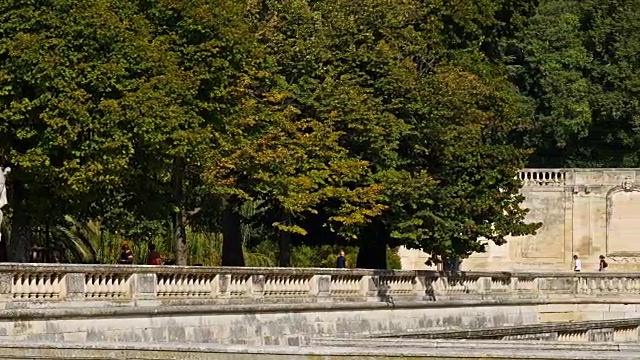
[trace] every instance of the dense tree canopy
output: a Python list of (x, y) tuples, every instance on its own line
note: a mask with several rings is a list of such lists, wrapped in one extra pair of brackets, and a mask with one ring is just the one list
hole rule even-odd
[(519, 88), (534, 101), (536, 111), (532, 126), (522, 133), (525, 145), (536, 148), (536, 153), (532, 161), (535, 165), (569, 167), (640, 167), (639, 148), (640, 86), (640, 0), (607, 1), (597, 0), (582, 1), (564, 0), (542, 1), (537, 13), (513, 45), (513, 66)]
[(408, 0), (393, 2), (382, 0), (246, 0), (138, 0), (125, 3), (112, 0), (7, 0), (0, 3), (0, 164), (11, 166), (9, 246), (10, 259), (24, 262), (28, 248), (72, 231), (53, 231), (68, 222), (77, 230), (85, 220), (95, 235), (97, 225), (132, 242), (145, 242), (161, 233), (169, 233), (176, 262), (186, 264), (189, 258), (188, 237), (194, 230), (222, 234), (222, 265), (245, 265), (244, 252), (271, 240), (278, 246), (280, 266), (291, 265), (291, 246), (359, 246), (359, 267), (386, 268), (389, 247), (401, 245), (424, 250), (440, 259), (465, 257), (483, 251), (487, 240), (502, 245), (508, 235), (533, 234), (539, 224), (526, 224), (516, 172), (529, 163), (552, 166), (637, 166), (640, 50), (640, 0), (521, 0)]

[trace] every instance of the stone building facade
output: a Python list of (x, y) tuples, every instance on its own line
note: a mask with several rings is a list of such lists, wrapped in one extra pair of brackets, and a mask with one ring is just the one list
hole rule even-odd
[[(608, 271), (640, 271), (640, 169), (525, 169), (518, 174), (523, 184), (521, 192), (526, 197), (523, 206), (530, 209), (527, 221), (543, 223), (536, 235), (509, 238), (507, 244), (499, 247), (489, 243), (487, 252), (474, 255), (462, 263), (461, 270), (474, 271), (555, 270), (569, 272), (572, 268), (572, 257), (575, 253), (582, 259), (583, 271), (598, 271), (598, 255), (606, 255), (609, 266)], [(420, 251), (400, 249), (403, 269), (431, 269), (424, 264), (428, 256)]]

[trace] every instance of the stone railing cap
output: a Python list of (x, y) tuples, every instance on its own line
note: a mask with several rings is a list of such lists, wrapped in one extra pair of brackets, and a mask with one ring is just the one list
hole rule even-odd
[(169, 274), (227, 274), (250, 275), (281, 275), (285, 276), (298, 275), (332, 275), (355, 276), (403, 276), (426, 277), (453, 277), (476, 278), (488, 277), (495, 278), (552, 278), (597, 277), (607, 278), (640, 277), (640, 272), (586, 272), (576, 273), (571, 271), (561, 272), (528, 272), (524, 271), (486, 272), (441, 272), (429, 270), (381, 270), (357, 269), (307, 268), (274, 268), (252, 267), (220, 267), (186, 266), (126, 265), (98, 265), (76, 264), (1, 263), (0, 272), (33, 273), (41, 272), (62, 273), (97, 273), (120, 274), (150, 273)]

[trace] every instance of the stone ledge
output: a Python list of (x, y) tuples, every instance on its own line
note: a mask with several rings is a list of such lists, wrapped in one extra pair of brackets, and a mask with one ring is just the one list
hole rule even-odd
[(562, 299), (514, 299), (508, 300), (500, 299), (458, 300), (426, 301), (422, 302), (414, 301), (406, 301), (390, 303), (384, 302), (349, 302), (333, 303), (329, 302), (266, 304), (243, 304), (231, 305), (227, 304), (199, 305), (144, 306), (143, 304), (124, 304), (120, 306), (88, 307), (84, 306), (56, 308), (21, 308), (0, 310), (0, 320), (62, 319), (96, 317), (190, 315), (235, 314), (262, 313), (292, 313), (334, 311), (359, 311), (372, 310), (457, 308), (480, 307), (509, 307), (542, 305), (611, 304), (640, 304), (640, 298), (631, 299), (609, 298), (604, 298)]
[(263, 360), (306, 359), (366, 359), (400, 359), (404, 358), (421, 359), (492, 359), (496, 360), (533, 359), (567, 359), (600, 360), (637, 359), (638, 354), (636, 348), (627, 349), (623, 347), (600, 350), (583, 349), (577, 343), (572, 350), (544, 350), (519, 348), (516, 344), (510, 349), (497, 349), (488, 347), (478, 342), (460, 343), (457, 348), (413, 348), (397, 347), (379, 348), (362, 346), (350, 348), (326, 346), (299, 347), (261, 346), (229, 346), (206, 344), (165, 343), (161, 344), (117, 343), (69, 343), (1, 342), (0, 349), (3, 359), (96, 359), (117, 358), (121, 359), (132, 358), (143, 360), (167, 359), (201, 360), (214, 358), (222, 360), (240, 360), (259, 359)]

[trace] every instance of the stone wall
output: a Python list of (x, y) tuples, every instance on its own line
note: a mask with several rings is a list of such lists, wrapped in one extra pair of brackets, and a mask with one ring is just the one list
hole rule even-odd
[(640, 274), (499, 272), (444, 274), (427, 271), (376, 271), (325, 269), (221, 268), (162, 266), (99, 266), (35, 264), (0, 265), (0, 340), (96, 342), (202, 342), (223, 344), (298, 345), (317, 337), (384, 335), (439, 329), (470, 329), (555, 322), (640, 317)]
[[(583, 263), (583, 271), (593, 271), (598, 269), (598, 255), (606, 255), (609, 266), (608, 271), (640, 271), (640, 186), (635, 184), (640, 181), (640, 169), (525, 169), (518, 174), (523, 183), (522, 193), (526, 199), (523, 206), (530, 209), (527, 220), (533, 222), (543, 222), (536, 235), (509, 238), (507, 244), (502, 246), (489, 245), (486, 253), (474, 255), (462, 263), (462, 269), (468, 271), (571, 270), (573, 253), (579, 255)], [(420, 251), (403, 249), (400, 253), (404, 269), (428, 269), (424, 263), (428, 256)]]

